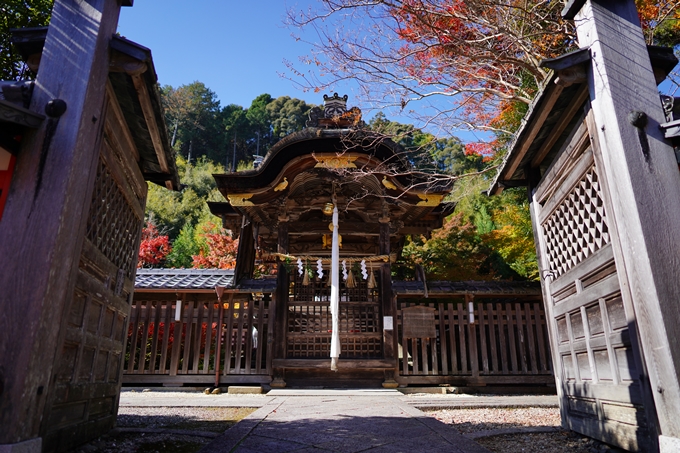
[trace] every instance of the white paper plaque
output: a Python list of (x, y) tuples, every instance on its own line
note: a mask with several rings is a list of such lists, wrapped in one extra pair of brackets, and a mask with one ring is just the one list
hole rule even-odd
[(393, 330), (393, 317), (391, 316), (384, 316), (383, 324), (384, 330)]

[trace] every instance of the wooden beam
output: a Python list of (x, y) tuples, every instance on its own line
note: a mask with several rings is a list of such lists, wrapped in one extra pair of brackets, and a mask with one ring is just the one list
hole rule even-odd
[(150, 95), (148, 91), (142, 74), (135, 74), (131, 76), (139, 99), (142, 110), (160, 166), (163, 172), (170, 174), (170, 169), (165, 154), (165, 148), (162, 141), (159, 126), (156, 121), (152, 104), (151, 105)]
[(140, 158), (135, 142), (130, 131), (114, 90), (109, 80), (107, 80), (106, 86), (106, 90), (109, 100), (107, 117), (110, 117), (111, 125), (111, 132), (112, 138), (120, 142), (122, 148), (130, 150), (133, 154), (136, 161), (139, 162)]
[[(525, 136), (520, 137), (519, 147), (512, 150), (512, 155), (508, 165), (503, 171), (504, 179), (511, 179), (537, 135), (541, 127), (551, 112), (564, 87), (550, 82), (540, 103), (533, 108), (539, 109), (535, 117), (531, 118), (531, 122), (526, 128), (527, 132)], [(533, 117), (533, 111), (528, 114)]]
[[(368, 359), (366, 360), (358, 359), (347, 359), (343, 360), (341, 356), (338, 366), (339, 369), (394, 369), (397, 363), (393, 360)], [(330, 369), (330, 360), (325, 359), (273, 359), (273, 366), (279, 368), (321, 369)]]
[(548, 136), (537, 153), (536, 153), (531, 162), (531, 167), (538, 167), (557, 141), (568, 125), (571, 119), (583, 105), (588, 97), (589, 93), (587, 84), (583, 84), (579, 89), (577, 93), (568, 106), (563, 112)]

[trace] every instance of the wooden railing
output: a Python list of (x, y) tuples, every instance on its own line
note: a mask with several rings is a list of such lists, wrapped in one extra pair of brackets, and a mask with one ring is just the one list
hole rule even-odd
[[(131, 312), (123, 382), (151, 381), (155, 378), (139, 379), (139, 376), (155, 376), (160, 378), (156, 382), (175, 381), (179, 379), (165, 379), (161, 377), (185, 376), (185, 381), (208, 382), (214, 379), (216, 358), (219, 315), (219, 305), (216, 298), (210, 300), (191, 300), (180, 302), (179, 321), (174, 321), (177, 314), (177, 300), (134, 300)], [(268, 340), (273, 324), (272, 304), (267, 296), (255, 299), (224, 302), (222, 313), (222, 324), (221, 351), (219, 360), (221, 376), (246, 375), (271, 375), (271, 344)]]
[[(511, 303), (507, 302), (473, 303), (474, 323), (470, 322), (468, 304), (460, 302), (429, 302), (425, 303), (400, 303), (397, 312), (397, 323), (399, 347), (399, 372), (402, 377), (428, 376), (499, 377), (496, 381), (500, 383), (532, 383), (526, 375), (551, 376), (552, 371), (549, 342), (544, 309), (540, 302)], [(433, 338), (405, 338), (404, 333), (404, 309), (413, 306), (428, 307), (434, 317)]]

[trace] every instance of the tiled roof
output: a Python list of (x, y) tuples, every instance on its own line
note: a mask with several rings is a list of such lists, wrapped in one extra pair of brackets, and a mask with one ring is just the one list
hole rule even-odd
[[(489, 295), (519, 295), (536, 296), (541, 295), (541, 287), (539, 282), (485, 281), (465, 281), (461, 282), (439, 281), (427, 281), (428, 293), (432, 295), (461, 295), (466, 294)], [(392, 286), (393, 292), (397, 295), (422, 295), (424, 291), (423, 281), (393, 281)]]
[(177, 290), (199, 290), (203, 289), (212, 290), (217, 286), (230, 287), (233, 281), (234, 270), (221, 269), (138, 269), (135, 282), (135, 289), (141, 289), (148, 290), (153, 289), (164, 290), (168, 289)]

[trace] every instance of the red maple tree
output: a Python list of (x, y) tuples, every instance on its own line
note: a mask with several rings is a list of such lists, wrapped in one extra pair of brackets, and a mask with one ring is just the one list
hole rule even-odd
[(138, 256), (137, 268), (159, 266), (163, 264), (167, 256), (171, 250), (169, 239), (167, 235), (161, 235), (158, 231), (157, 227), (151, 222), (147, 222), (146, 226), (142, 229), (142, 236)]
[(199, 234), (205, 239), (205, 247), (203, 247), (198, 254), (193, 256), (192, 268), (209, 268), (232, 269), (235, 267), (238, 244), (238, 240), (233, 238), (230, 232), (222, 228), (217, 228), (213, 223), (209, 223), (203, 227), (204, 233)]

